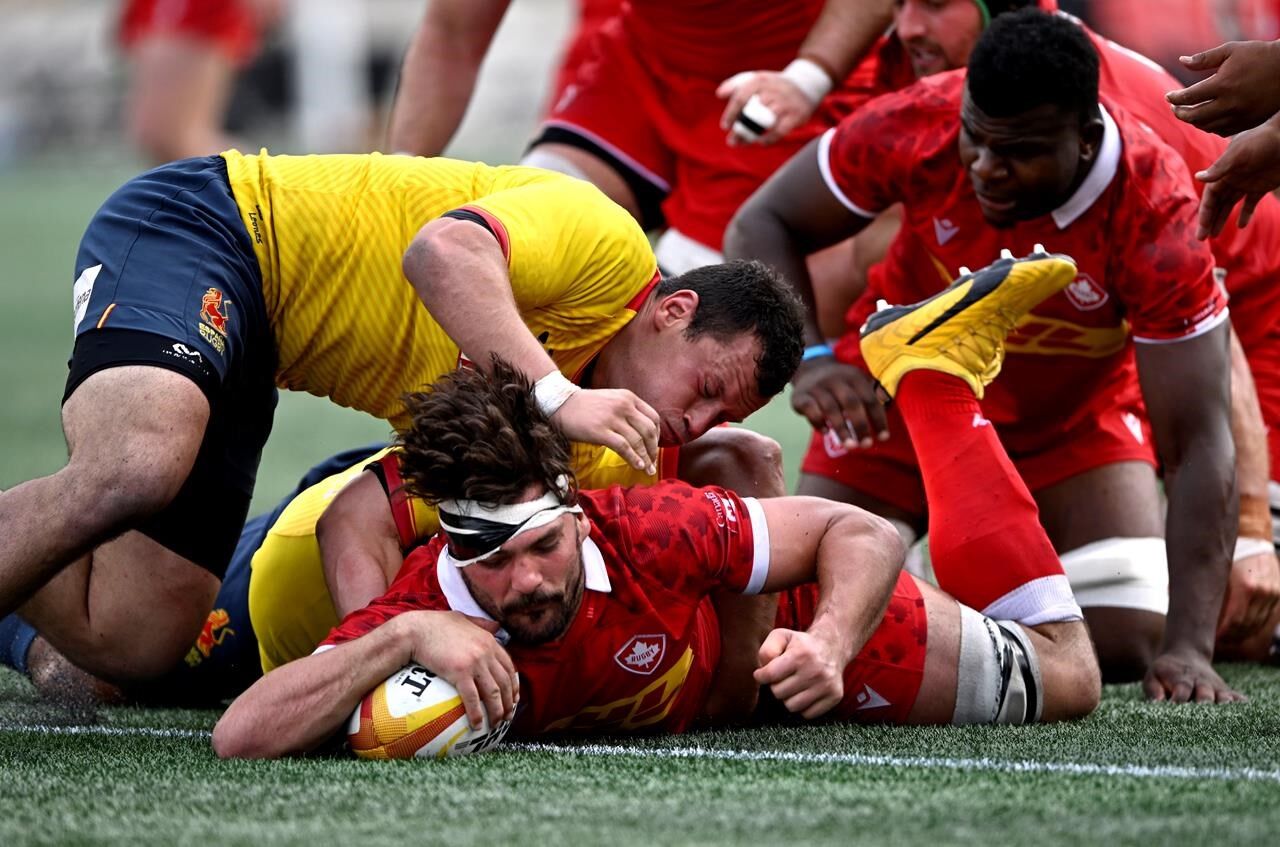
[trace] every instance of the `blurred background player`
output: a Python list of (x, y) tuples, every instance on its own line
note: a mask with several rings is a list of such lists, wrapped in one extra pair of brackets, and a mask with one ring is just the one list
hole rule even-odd
[(223, 120), (236, 73), (256, 56), (263, 31), (273, 25), (284, 11), (285, 0), (125, 0), (117, 36), (132, 65), (127, 107), (127, 132), (132, 141), (155, 163), (217, 153), (237, 145), (225, 132)]
[[(978, 265), (1003, 248), (1049, 242), (1076, 258), (1081, 273), (1064, 293), (1046, 300), (1009, 342), (1010, 361), (982, 405), (1040, 504), (1041, 516), (1087, 613), (1106, 679), (1146, 678), (1147, 693), (1155, 698), (1226, 700), (1235, 697), (1210, 666), (1214, 633), (1236, 534), (1234, 453), (1230, 427), (1229, 332), (1225, 294), (1213, 277), (1212, 255), (1193, 238), (1195, 198), (1182, 160), (1127, 113), (1098, 103), (1098, 54), (1076, 23), (1032, 8), (996, 17), (975, 46), (968, 72), (945, 73), (868, 104), (788, 164), (741, 210), (730, 233), (730, 254), (757, 256), (805, 287), (804, 253), (856, 232), (889, 205), (902, 201), (912, 240), (898, 239), (851, 319), (856, 328), (880, 296), (899, 303), (937, 291), (951, 268)], [(815, 428), (799, 491), (856, 503), (921, 530), (926, 504), (907, 435), (899, 423), (887, 428), (870, 386), (850, 334), (836, 352), (810, 357), (792, 400)], [(850, 422), (870, 413), (887, 439), (866, 450)], [(1154, 472), (1157, 448), (1165, 469), (1169, 507), (1164, 527)], [(811, 315), (805, 338), (811, 350), (824, 344)], [(939, 570), (939, 585), (950, 591), (954, 584)], [(1144, 400), (1156, 439), (1141, 417)]]
[[(616, 14), (584, 28), (574, 46), (580, 58), (556, 99), (523, 162), (591, 180), (650, 230), (667, 228), (657, 247), (660, 265), (671, 274), (718, 261), (725, 226), (739, 204), (790, 154), (835, 120), (833, 114), (809, 119), (778, 144), (729, 146), (721, 118), (725, 106), (717, 92), (734, 76), (759, 68), (781, 72), (815, 106), (848, 72), (888, 22), (889, 0), (806, 0), (797, 3), (645, 0), (618, 4)], [(440, 154), (465, 112), (478, 68), (510, 0), (436, 0), (430, 4), (405, 58), (387, 149), (421, 155)], [(757, 81), (740, 78), (738, 83), (756, 85)]]
[[(877, 376), (902, 405), (917, 438), (941, 520), (938, 554), (982, 575), (971, 594), (1001, 612), (980, 613), (901, 572), (902, 544), (888, 524), (852, 507), (810, 498), (742, 499), (725, 490), (672, 485), (578, 493), (569, 474), (565, 446), (532, 403), (527, 379), (497, 364), (492, 382), (459, 372), (411, 402), (418, 426), (403, 439), (410, 489), (440, 505), (443, 532), (413, 555), (387, 595), (347, 618), (315, 653), (267, 675), (233, 703), (214, 730), (213, 745), (220, 757), (271, 757), (306, 751), (328, 741), (366, 692), (411, 660), (447, 678), (462, 693), (471, 722), (515, 718), (514, 734), (687, 731), (698, 718), (720, 646), (707, 593), (717, 587), (749, 593), (787, 588), (774, 629), (759, 652), (756, 678), (786, 715), (863, 722), (983, 724), (1063, 720), (1089, 714), (1099, 698), (1099, 678), (1080, 615), (1027, 492), (990, 429), (969, 426), (979, 408), (974, 396), (999, 369), (1001, 336), (1028, 307), (1071, 281), (1071, 263), (1039, 254), (1024, 262), (1004, 261), (960, 282), (941, 299), (883, 314), (865, 339)], [(629, 646), (641, 633), (662, 646), (627, 664)], [(442, 450), (436, 445), (470, 443), (490, 449)], [(904, 343), (914, 332), (929, 338), (917, 346)], [(970, 496), (974, 483), (988, 496)]]

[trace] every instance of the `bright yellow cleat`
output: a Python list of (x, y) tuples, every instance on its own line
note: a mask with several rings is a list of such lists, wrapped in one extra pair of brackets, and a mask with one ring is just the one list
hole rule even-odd
[(931, 369), (951, 374), (966, 381), (981, 399), (985, 388), (999, 373), (1004, 355), (1004, 340), (1018, 321), (1035, 306), (1067, 286), (1076, 276), (1076, 265), (1070, 257), (1038, 251), (1024, 258), (1003, 258), (975, 273), (966, 273), (939, 294), (913, 305), (884, 308), (871, 316), (861, 330), (861, 352), (872, 374), (891, 397), (903, 376), (913, 369)]

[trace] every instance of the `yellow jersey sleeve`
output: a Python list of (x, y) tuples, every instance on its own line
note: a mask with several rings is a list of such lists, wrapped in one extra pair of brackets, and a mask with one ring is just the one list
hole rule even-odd
[(507, 258), (513, 297), (528, 327), (550, 352), (562, 371), (572, 375), (632, 318), (657, 275), (656, 260), (646, 236), (632, 216), (587, 182), (567, 178), (522, 184), (496, 191), (466, 204), (462, 209), (481, 215), (498, 240)]

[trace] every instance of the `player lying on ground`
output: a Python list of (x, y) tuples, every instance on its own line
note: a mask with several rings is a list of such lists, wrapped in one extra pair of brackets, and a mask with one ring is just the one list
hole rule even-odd
[[(729, 254), (760, 257), (805, 290), (804, 255), (858, 231), (882, 210), (901, 201), (905, 227), (849, 317), (855, 328), (879, 298), (908, 303), (938, 291), (960, 266), (981, 267), (1006, 246), (1025, 252), (1035, 243), (1052, 243), (1076, 259), (1080, 274), (1065, 291), (1044, 301), (1009, 340), (1009, 362), (981, 404), (1041, 507), (1041, 514), (1087, 616), (1106, 679), (1142, 679), (1151, 698), (1231, 701), (1238, 697), (1211, 668), (1215, 631), (1236, 537), (1234, 453), (1230, 419), (1229, 322), (1209, 247), (1194, 240), (1196, 198), (1182, 160), (1132, 116), (1098, 100), (1098, 53), (1076, 23), (1032, 8), (995, 17), (970, 56), (968, 71), (938, 74), (868, 104), (785, 166), (740, 210), (729, 238)], [(865, 415), (887, 427), (852, 332), (831, 353), (811, 317), (806, 328), (809, 358), (797, 375), (793, 401), (815, 428), (799, 491), (854, 503), (922, 530), (927, 509), (911, 435), (888, 411), (888, 437), (872, 445)], [(955, 594), (968, 573), (943, 566), (936, 571), (941, 588)], [(1156, 479), (1157, 449), (1165, 474), (1169, 518), (1165, 522)]]
[(139, 681), (165, 673), (186, 654), (205, 620), (246, 517), (261, 449), (270, 427), (278, 386), (313, 393), (404, 425), (402, 397), (456, 368), (464, 351), (485, 367), (495, 352), (536, 381), (539, 400), (570, 439), (608, 446), (652, 477), (659, 445), (687, 442), (723, 421), (742, 419), (783, 388), (799, 359), (799, 307), (782, 281), (758, 264), (719, 265), (661, 281), (648, 241), (630, 216), (587, 183), (536, 169), (375, 155), (298, 157), (228, 154), (183, 161), (143, 174), (115, 193), (90, 223), (77, 258), (76, 342), (62, 415), (71, 457), (64, 470), (0, 493), (0, 615), (17, 610), (73, 663), (116, 681)]
[(229, 708), (214, 730), (213, 745), (220, 756), (269, 757), (311, 750), (335, 735), (364, 694), (412, 659), (446, 678), (462, 693), (473, 725), (514, 716), (514, 733), (685, 730), (698, 720), (720, 647), (709, 592), (726, 587), (745, 592), (785, 590), (775, 629), (760, 650), (756, 678), (788, 712), (808, 718), (926, 723), (1015, 723), (1083, 717), (1096, 706), (1101, 686), (1089, 639), (1054, 551), (1037, 522), (1035, 506), (980, 412), (976, 397), (999, 369), (1004, 335), (1030, 307), (1071, 281), (1074, 265), (1042, 254), (1019, 262), (1003, 260), (923, 305), (884, 312), (871, 321), (863, 344), (884, 389), (895, 397), (918, 441), (936, 517), (933, 553), (975, 573), (974, 583), (1010, 585), (994, 619), (901, 572), (903, 545), (890, 524), (854, 507), (814, 498), (743, 499), (723, 489), (672, 484), (576, 493), (563, 440), (536, 409), (527, 380), (499, 363), (491, 380), (460, 371), (413, 399), (414, 427), (403, 435), (408, 486), (439, 505), (443, 532), (411, 555), (388, 594), (347, 618), (316, 653), (264, 676)]

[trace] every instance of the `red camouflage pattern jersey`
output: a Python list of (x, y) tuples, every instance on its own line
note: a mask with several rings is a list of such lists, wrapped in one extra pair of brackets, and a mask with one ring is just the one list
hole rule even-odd
[[(768, 530), (758, 502), (719, 488), (696, 488), (674, 481), (642, 487), (581, 492), (580, 503), (592, 526), (582, 550), (586, 581), (582, 605), (562, 638), (537, 646), (505, 644), (521, 676), (521, 702), (511, 732), (524, 736), (553, 732), (684, 732), (700, 712), (720, 656), (719, 628), (709, 594), (721, 588), (756, 594), (764, 584), (769, 568)], [(436, 566), (445, 542), (439, 535), (410, 554), (387, 594), (343, 620), (321, 645), (334, 645), (357, 638), (400, 613), (413, 610), (453, 610), (486, 619), (455, 566)]]
[[(1031, 452), (1048, 447), (1061, 431), (1118, 402), (1139, 402), (1140, 395), (1132, 349), (1133, 338), (1155, 343), (1183, 340), (1207, 331), (1226, 320), (1226, 294), (1213, 278), (1213, 259), (1208, 246), (1194, 238), (1198, 203), (1182, 160), (1136, 119), (1104, 99), (1105, 137), (1092, 170), (1072, 197), (1050, 214), (998, 230), (985, 222), (958, 152), (963, 70), (928, 77), (905, 90), (871, 101), (822, 137), (816, 151), (824, 180), (837, 199), (855, 213), (869, 218), (897, 202), (904, 202), (904, 226), (883, 263), (872, 269), (867, 292), (850, 311), (850, 326), (858, 327), (880, 297), (895, 303), (912, 303), (940, 291), (963, 267), (978, 268), (998, 259), (1002, 247), (1024, 256), (1037, 244), (1074, 257), (1080, 270), (1075, 282), (1037, 307), (1010, 335), (1002, 376), (987, 390), (983, 413), (1009, 435), (1011, 450)], [(840, 340), (836, 354), (845, 361), (860, 363), (856, 331)]]
[[(1249, 227), (1240, 229), (1233, 215), (1221, 234), (1209, 241), (1217, 268), (1233, 304), (1232, 322), (1247, 350), (1264, 338), (1280, 321), (1280, 201), (1268, 194), (1259, 204)], [(1213, 134), (1202, 132), (1174, 116), (1163, 95), (1183, 85), (1154, 61), (1096, 33), (1072, 15), (1058, 11), (1081, 27), (1097, 49), (1100, 61), (1099, 93), (1147, 126), (1180, 155), (1192, 175), (1207, 168), (1225, 151), (1228, 141)], [(876, 97), (906, 88), (916, 79), (902, 42), (891, 33), (884, 37), (846, 82), (847, 93), (839, 101), (842, 116)], [(1042, 0), (1040, 7), (1050, 11), (1057, 9), (1055, 0)], [(1192, 184), (1199, 195), (1205, 184), (1193, 179)]]

